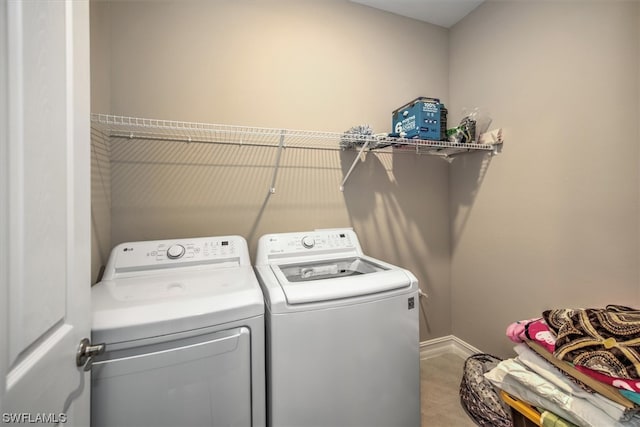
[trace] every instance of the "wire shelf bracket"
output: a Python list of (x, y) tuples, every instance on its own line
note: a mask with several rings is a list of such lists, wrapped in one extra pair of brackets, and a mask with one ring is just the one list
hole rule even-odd
[(368, 147), (370, 143), (370, 140), (367, 140), (360, 149), (357, 155), (349, 169), (343, 179), (340, 185), (339, 190), (344, 193), (344, 186), (349, 177), (354, 169), (357, 163), (361, 158), (364, 162), (364, 159), (363, 154)]
[(273, 174), (271, 184), (269, 191), (271, 194), (275, 194), (276, 188), (275, 190), (275, 185), (280, 164), (281, 156), (282, 152), (285, 147), (285, 138), (286, 130), (281, 130), (280, 140), (278, 146), (278, 151), (277, 151)]

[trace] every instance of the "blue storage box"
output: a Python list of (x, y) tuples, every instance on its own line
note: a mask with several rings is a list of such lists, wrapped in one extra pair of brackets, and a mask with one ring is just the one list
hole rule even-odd
[(419, 97), (392, 112), (392, 132), (390, 136), (410, 138), (415, 138), (439, 141), (446, 140), (446, 121), (447, 111), (444, 105), (437, 98)]

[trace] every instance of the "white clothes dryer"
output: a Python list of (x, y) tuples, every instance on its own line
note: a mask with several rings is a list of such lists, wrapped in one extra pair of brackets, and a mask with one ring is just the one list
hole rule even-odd
[(407, 270), (364, 255), (355, 233), (350, 229), (331, 229), (300, 233), (269, 234), (260, 238), (257, 254), (256, 271), (265, 296), (267, 333), (267, 402), (268, 424), (272, 427), (338, 426), (343, 427), (419, 427), (421, 422), (418, 314), (418, 282), (414, 275)]
[(237, 235), (191, 239), (124, 243), (116, 246), (111, 253), (102, 281), (92, 288), (92, 342), (106, 344), (106, 352), (95, 359), (92, 370), (91, 423), (93, 427), (196, 426), (266, 426), (264, 309), (263, 296), (250, 262), (246, 241)]

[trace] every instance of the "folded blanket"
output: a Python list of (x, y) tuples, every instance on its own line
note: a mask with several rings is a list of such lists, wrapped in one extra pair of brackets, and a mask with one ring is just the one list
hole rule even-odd
[(544, 319), (538, 319), (525, 324), (525, 336), (530, 340), (536, 341), (552, 353), (555, 349), (556, 339), (555, 332), (549, 328)]
[(566, 420), (565, 420), (551, 412), (547, 411), (543, 411), (541, 414), (541, 421), (542, 427), (577, 427), (576, 425)]
[(619, 421), (629, 419), (632, 414), (628, 413), (623, 405), (614, 402), (599, 394), (587, 392), (569, 380), (562, 372), (531, 349), (526, 345), (522, 344), (515, 347), (514, 349), (518, 355), (517, 360), (528, 368), (548, 381), (564, 393), (571, 396), (584, 399), (601, 410), (613, 419)]
[(628, 390), (620, 390), (620, 392), (624, 397), (637, 404), (640, 404), (640, 393), (635, 392)]
[(603, 309), (556, 309), (543, 312), (543, 316), (547, 324), (555, 333), (556, 337), (554, 354), (557, 358), (598, 371), (612, 377), (631, 379), (640, 379), (640, 311), (621, 306), (608, 306)]
[(640, 427), (640, 419), (634, 417), (627, 421), (616, 421), (600, 409), (596, 407), (585, 399), (567, 394), (554, 385), (526, 367), (514, 359), (508, 359), (501, 362), (493, 369), (485, 374), (486, 378), (499, 388), (518, 398), (535, 406), (542, 407), (577, 425), (587, 427), (622, 427), (627, 426)]
[(583, 366), (575, 365), (576, 369), (592, 378), (604, 383), (620, 389), (623, 391), (633, 392), (637, 395), (640, 391), (640, 381), (633, 379), (629, 379), (613, 377), (589, 368)]

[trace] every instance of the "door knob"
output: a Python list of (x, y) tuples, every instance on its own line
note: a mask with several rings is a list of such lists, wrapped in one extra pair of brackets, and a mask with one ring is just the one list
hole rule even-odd
[(93, 363), (94, 357), (101, 354), (105, 351), (106, 347), (107, 346), (103, 343), (95, 345), (91, 345), (90, 339), (84, 337), (81, 341), (77, 351), (76, 358), (76, 362), (77, 366), (82, 367), (84, 371), (89, 371), (91, 368)]

